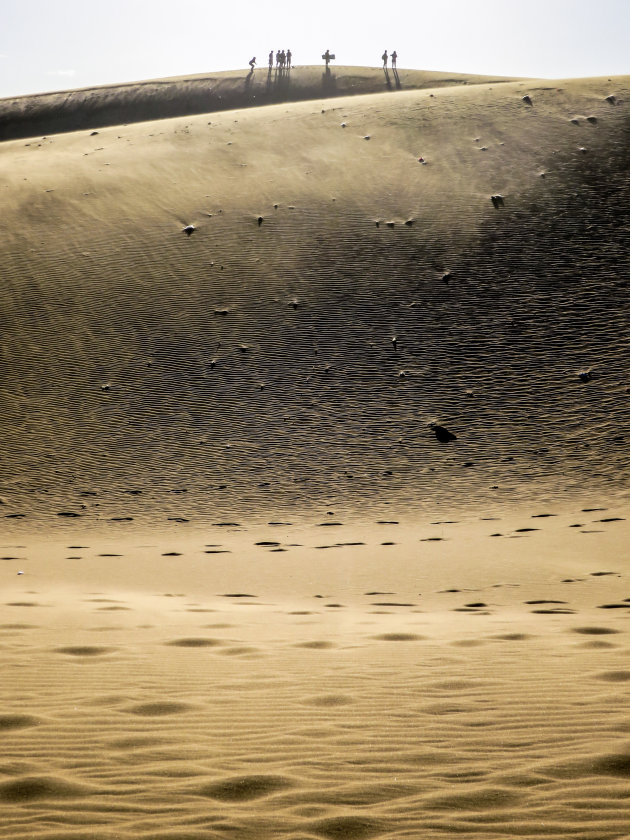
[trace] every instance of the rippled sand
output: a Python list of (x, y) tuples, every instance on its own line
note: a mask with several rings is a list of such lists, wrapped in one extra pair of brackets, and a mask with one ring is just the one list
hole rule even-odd
[[(196, 840), (215, 838), (526, 838), (620, 840), (628, 834), (630, 577), (628, 495), (627, 269), (630, 202), (626, 78), (468, 84), (335, 98), (312, 71), (301, 80), (311, 100), (96, 128), (75, 122), (76, 131), (2, 143), (2, 343), (0, 533), (0, 815), (2, 840)], [(129, 111), (148, 91), (131, 85), (127, 94), (103, 88), (103, 101)], [(359, 75), (337, 77), (344, 90), (375, 84), (376, 75)], [(240, 105), (242, 77), (223, 87)], [(185, 109), (188, 86), (167, 88)], [(63, 118), (81, 115), (71, 96)]]

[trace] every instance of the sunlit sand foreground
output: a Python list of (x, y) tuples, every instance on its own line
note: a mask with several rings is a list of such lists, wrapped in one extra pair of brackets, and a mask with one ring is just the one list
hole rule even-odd
[[(122, 840), (438, 838), (445, 837), (616, 840), (628, 836), (630, 574), (627, 478), (629, 150), (626, 78), (558, 81), (498, 81), (321, 99), (305, 68), (306, 101), (55, 133), (2, 143), (2, 336), (0, 603), (0, 812), (2, 840)], [(376, 71), (353, 68), (355, 83), (337, 69), (338, 85), (374, 85)]]

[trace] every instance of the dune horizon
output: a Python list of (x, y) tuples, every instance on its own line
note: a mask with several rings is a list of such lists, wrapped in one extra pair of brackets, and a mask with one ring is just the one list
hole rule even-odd
[(327, 840), (537, 837), (541, 840), (619, 840), (627, 834), (630, 542), (628, 472), (628, 261), (630, 253), (630, 76), (556, 80), (494, 78), (403, 69), (331, 67), (298, 67), (266, 84), (267, 68), (114, 85), (0, 100), (2, 314), (0, 413), (1, 616), (0, 809), (5, 840), (205, 840), (209, 838)]
[(36, 135), (75, 131), (81, 128), (99, 128), (111, 125), (287, 102), (398, 90), (510, 81), (514, 78), (396, 68), (365, 67), (297, 65), (289, 69), (258, 67), (253, 70), (242, 69), (93, 86), (0, 98), (0, 141), (23, 138)]

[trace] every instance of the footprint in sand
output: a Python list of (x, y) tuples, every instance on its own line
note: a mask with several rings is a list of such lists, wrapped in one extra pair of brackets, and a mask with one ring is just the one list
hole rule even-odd
[(399, 633), (394, 632), (390, 633), (387, 633), (372, 637), (374, 640), (392, 642), (404, 642), (421, 641), (425, 639), (426, 637), (419, 635), (410, 633), (398, 632)]
[(17, 601), (15, 602), (8, 602), (4, 605), (12, 607), (23, 607), (27, 608), (38, 607), (42, 606), (39, 602), (23, 601)]
[(221, 596), (227, 598), (234, 598), (238, 599), (247, 598), (254, 598), (258, 597), (255, 595), (244, 593), (228, 593)]
[(224, 643), (217, 639), (201, 637), (190, 637), (188, 638), (181, 638), (165, 642), (165, 644), (169, 646), (189, 648), (216, 647)]
[(344, 706), (353, 703), (353, 698), (342, 694), (327, 694), (325, 695), (318, 695), (302, 700), (302, 704), (318, 707), (331, 708), (329, 707)]
[(501, 634), (491, 637), (499, 640), (508, 641), (524, 641), (532, 638), (532, 636), (527, 634), (521, 633), (509, 633), (505, 634)]
[(417, 606), (416, 604), (409, 602), (381, 601), (383, 602), (371, 602), (370, 606), (391, 607), (413, 607)]
[(568, 602), (557, 600), (547, 600), (542, 599), (538, 600), (530, 600), (523, 603), (530, 605), (536, 605), (553, 604), (564, 605)]
[(110, 647), (88, 646), (69, 646), (67, 647), (57, 648), (56, 652), (61, 653), (65, 655), (82, 658), (87, 657), (89, 658), (101, 656), (115, 651), (117, 649)]
[(596, 678), (604, 681), (616, 683), (621, 682), (630, 682), (630, 671), (626, 670), (615, 670), (605, 672), (595, 675)]
[(630, 603), (626, 602), (616, 603), (605, 604), (597, 606), (600, 609), (630, 609)]
[(179, 702), (163, 701), (157, 701), (152, 703), (144, 703), (135, 705), (128, 708), (127, 711), (132, 714), (145, 717), (158, 717), (187, 712), (193, 708), (188, 704)]

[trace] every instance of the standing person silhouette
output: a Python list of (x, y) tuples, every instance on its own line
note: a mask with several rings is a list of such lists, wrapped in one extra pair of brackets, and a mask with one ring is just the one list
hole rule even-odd
[(279, 49), (276, 53), (275, 58), (276, 68), (278, 68), (280, 64), (280, 52)]
[(269, 52), (268, 61), (268, 65), (270, 71), (273, 67), (274, 57), (273, 50)]
[(284, 70), (286, 59), (286, 55), (284, 50), (283, 49), (280, 53), (280, 70)]
[(290, 49), (287, 49), (286, 53), (286, 57), (287, 69), (291, 69), (292, 65), (292, 53)]
[(328, 49), (327, 49), (325, 53), (321, 57), (325, 60), (326, 68), (327, 70), (332, 57), (333, 57)]
[(391, 65), (393, 69), (395, 69), (397, 65), (397, 52), (394, 50), (391, 55)]
[(388, 60), (388, 55), (387, 50), (385, 50), (382, 56), (383, 66), (384, 70), (387, 66)]
[(253, 72), (255, 64), (256, 64), (256, 58), (255, 56), (249, 61), (249, 65), (251, 69), (251, 72)]

